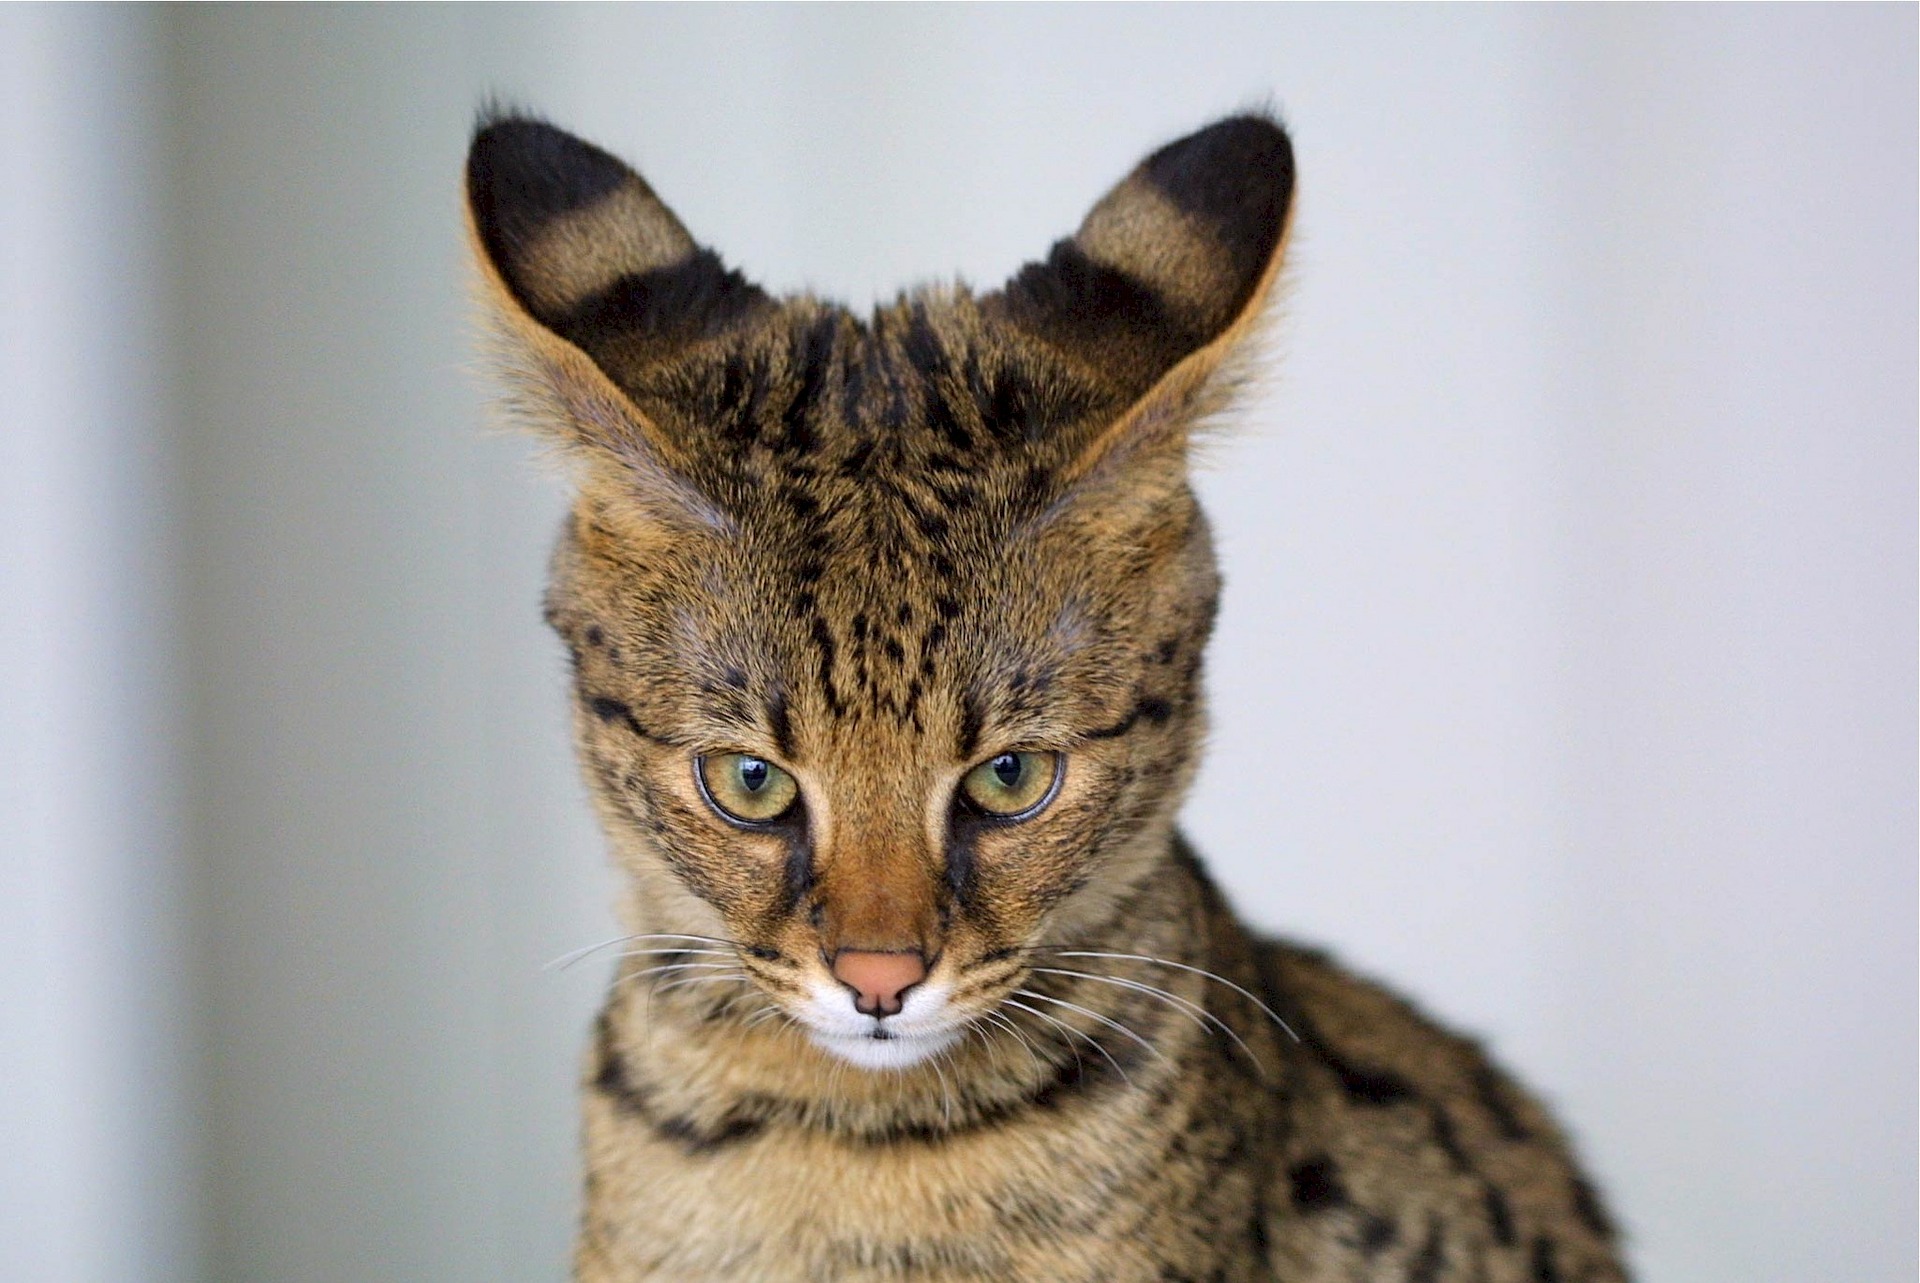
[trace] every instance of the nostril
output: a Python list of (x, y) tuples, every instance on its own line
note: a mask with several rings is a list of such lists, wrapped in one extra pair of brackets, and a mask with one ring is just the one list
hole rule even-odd
[(905, 990), (921, 982), (927, 974), (924, 960), (918, 952), (888, 952), (841, 950), (833, 958), (832, 971), (836, 979), (853, 991), (855, 1008), (861, 1015), (890, 1016), (901, 1012)]

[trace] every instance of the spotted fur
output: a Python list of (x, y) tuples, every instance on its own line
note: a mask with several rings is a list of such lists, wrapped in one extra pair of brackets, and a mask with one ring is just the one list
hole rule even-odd
[[(1189, 437), (1229, 396), (1283, 259), (1294, 178), (1291, 144), (1272, 118), (1232, 117), (1158, 150), (1098, 203), (1077, 232), (993, 293), (920, 289), (863, 317), (815, 297), (774, 299), (697, 244), (640, 177), (610, 155), (538, 121), (510, 114), (482, 121), (468, 163), (469, 224), (510, 404), (578, 463), (579, 495), (555, 554), (547, 614), (571, 656), (578, 751), (625, 883), (626, 950), (595, 1032), (585, 1090), (586, 1200), (575, 1263), (583, 1283), (646, 1280), (1377, 1280), (1618, 1281), (1612, 1226), (1549, 1117), (1474, 1047), (1315, 953), (1258, 938), (1236, 920), (1172, 825), (1203, 730), (1201, 667), (1219, 588), (1206, 522), (1187, 483)], [(952, 1028), (875, 1069), (819, 1030), (840, 950), (913, 953), (927, 963), (923, 1002)], [(791, 771), (804, 802), (780, 821), (742, 828), (709, 807), (695, 779), (698, 756), (747, 752)], [(1058, 796), (1033, 818), (1009, 824), (966, 807), (954, 790), (969, 767), (1011, 749), (1063, 755)], [(855, 1041), (889, 1037), (875, 1016)]]

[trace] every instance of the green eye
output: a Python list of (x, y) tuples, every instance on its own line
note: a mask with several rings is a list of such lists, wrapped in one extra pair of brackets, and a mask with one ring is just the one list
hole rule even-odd
[(767, 760), (750, 755), (734, 753), (702, 757), (697, 760), (696, 773), (706, 800), (725, 818), (739, 823), (758, 824), (776, 820), (791, 809), (798, 795), (797, 784), (791, 775)]
[(1047, 752), (1007, 752), (996, 756), (970, 770), (960, 784), (964, 796), (975, 808), (991, 816), (1026, 818), (1050, 801), (1061, 772), (1062, 760), (1060, 754)]

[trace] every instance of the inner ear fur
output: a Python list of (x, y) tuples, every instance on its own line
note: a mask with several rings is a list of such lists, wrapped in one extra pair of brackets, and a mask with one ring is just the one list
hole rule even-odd
[(1048, 343), (1112, 389), (1127, 411), (1076, 439), (1057, 443), (1056, 475), (1067, 484), (1088, 484), (1131, 461), (1182, 453), (1190, 425), (1207, 415), (1231, 389), (1230, 361), (1259, 322), (1284, 258), (1295, 180), (1291, 142), (1277, 119), (1257, 114), (1227, 118), (1156, 150), (1093, 207), (1074, 236), (1055, 245), (1045, 261), (1028, 265), (984, 304), (1006, 321)]

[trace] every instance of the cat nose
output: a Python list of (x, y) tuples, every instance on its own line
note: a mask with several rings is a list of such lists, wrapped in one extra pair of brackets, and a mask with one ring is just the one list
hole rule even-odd
[(864, 1015), (889, 1016), (901, 1012), (905, 991), (925, 978), (927, 969), (920, 952), (885, 952), (841, 950), (834, 957), (831, 968), (834, 976), (855, 993), (855, 1010)]

